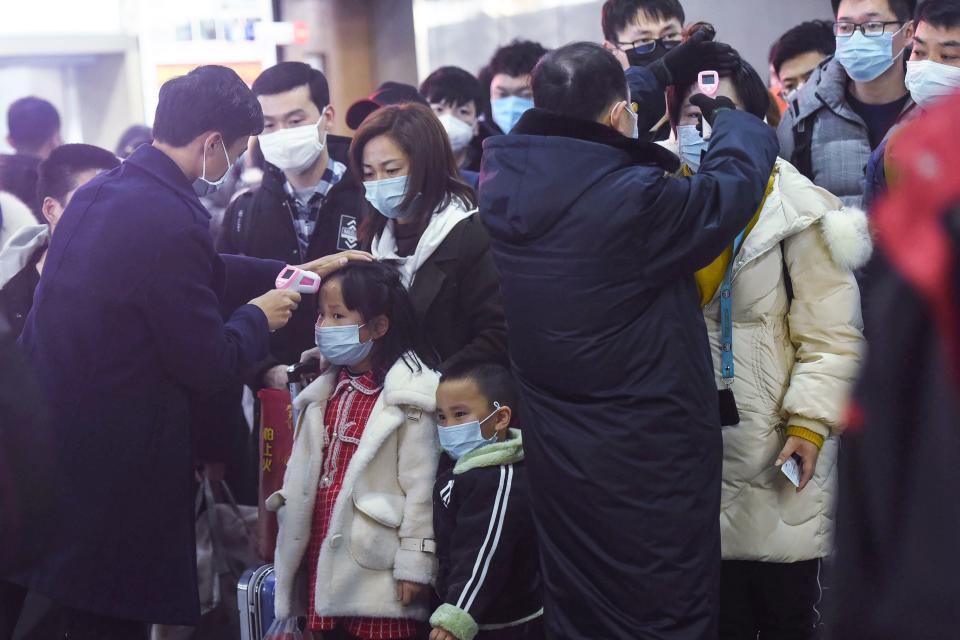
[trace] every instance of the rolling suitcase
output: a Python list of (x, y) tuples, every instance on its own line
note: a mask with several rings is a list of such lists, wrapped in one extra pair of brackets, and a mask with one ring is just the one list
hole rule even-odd
[(275, 593), (275, 579), (274, 566), (270, 564), (246, 571), (241, 578), (238, 585), (238, 604), (240, 620), (241, 640), (261, 640), (275, 619), (274, 599)]

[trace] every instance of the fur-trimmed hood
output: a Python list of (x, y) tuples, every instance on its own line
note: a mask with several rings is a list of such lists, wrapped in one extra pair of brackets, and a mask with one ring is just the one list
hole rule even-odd
[[(409, 405), (431, 413), (436, 410), (436, 399), (435, 392), (439, 379), (439, 375), (421, 362), (415, 354), (408, 353), (391, 367), (384, 379), (383, 390), (384, 401), (389, 405)], [(301, 391), (294, 402), (294, 407), (301, 412), (310, 404), (327, 400), (333, 391), (341, 367), (332, 367)]]
[(844, 206), (840, 199), (811, 183), (791, 164), (779, 158), (775, 168), (776, 175), (774, 188), (765, 202), (757, 224), (747, 237), (734, 269), (738, 270), (785, 239), (819, 223), (832, 258), (837, 265), (845, 269), (856, 270), (864, 266), (872, 255), (873, 246), (866, 215), (861, 209)]

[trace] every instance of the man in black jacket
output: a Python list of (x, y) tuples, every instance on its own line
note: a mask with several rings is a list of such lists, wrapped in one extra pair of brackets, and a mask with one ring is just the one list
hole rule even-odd
[[(357, 235), (364, 203), (361, 185), (347, 169), (350, 138), (331, 135), (335, 116), (325, 75), (303, 63), (283, 62), (264, 71), (251, 86), (264, 111), (264, 128), (258, 143), (267, 163), (264, 178), (260, 188), (240, 194), (226, 211), (218, 246), (220, 252), (274, 259), (296, 264), (359, 246)], [(315, 296), (304, 297), (303, 303), (286, 328), (271, 336), (271, 356), (253, 371), (258, 385), (280, 388), (286, 387), (286, 366), (299, 361), (302, 352), (313, 346), (317, 308)]]
[[(720, 561), (719, 513), (722, 454), (718, 398), (707, 336), (693, 274), (716, 258), (745, 227), (761, 202), (778, 151), (774, 131), (754, 116), (734, 110), (728, 98), (695, 97), (714, 133), (699, 173), (690, 179), (664, 175), (678, 167), (677, 159), (657, 145), (637, 141), (638, 123), (622, 68), (611, 53), (594, 44), (576, 43), (547, 54), (533, 71), (534, 109), (525, 113), (511, 134), (485, 140), (480, 209), (500, 274), (511, 359), (523, 402), (525, 451), (544, 580), (544, 620), (548, 637), (616, 640), (700, 640), (716, 636)], [(724, 45), (705, 41), (713, 35), (703, 31), (639, 72), (651, 86), (639, 108), (659, 109), (664, 85), (695, 80), (699, 70), (712, 67), (731, 53)]]

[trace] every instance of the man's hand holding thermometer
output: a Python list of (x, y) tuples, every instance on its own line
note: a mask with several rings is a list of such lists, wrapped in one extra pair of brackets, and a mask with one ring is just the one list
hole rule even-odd
[[(705, 71), (701, 71), (698, 76), (698, 87), (701, 94), (712, 99), (715, 98), (719, 89), (719, 73), (714, 70), (709, 70)], [(712, 133), (712, 129), (711, 124), (705, 116), (702, 119), (702, 136), (703, 140), (710, 140)]]
[(719, 74), (715, 71), (704, 71), (699, 75), (698, 84), (700, 92), (690, 98), (690, 103), (700, 109), (702, 115), (700, 128), (705, 141), (712, 136), (712, 128), (718, 114), (725, 110), (736, 110), (736, 106), (731, 99), (725, 96), (714, 97), (719, 89)]
[(305, 271), (297, 267), (288, 266), (279, 274), (276, 280), (276, 289), (283, 290), (295, 291), (301, 294), (316, 294), (319, 290), (321, 281), (320, 277), (311, 272)]
[(303, 265), (286, 267), (277, 275), (276, 288), (249, 302), (260, 308), (266, 316), (270, 331), (274, 331), (286, 325), (299, 305), (302, 293), (317, 293), (323, 278), (345, 266), (351, 261), (371, 262), (373, 258), (370, 254), (359, 251), (347, 251), (318, 259)]

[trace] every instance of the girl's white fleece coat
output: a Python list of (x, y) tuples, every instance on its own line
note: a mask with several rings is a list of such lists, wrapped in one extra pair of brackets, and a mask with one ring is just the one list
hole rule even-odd
[[(407, 608), (396, 599), (396, 583), (401, 580), (428, 585), (435, 579), (436, 562), (433, 550), (432, 493), (440, 451), (434, 416), (438, 374), (422, 365), (422, 371), (412, 371), (401, 358), (389, 371), (345, 476), (318, 560), (316, 597), (312, 605), (319, 615), (427, 619), (429, 615), (427, 592)], [(335, 367), (310, 384), (295, 400), (302, 413), (282, 489), (267, 499), (267, 508), (278, 512), (279, 532), (275, 556), (277, 618), (305, 615), (309, 589), (305, 562), (325, 447), (327, 443), (324, 412), (340, 371)]]

